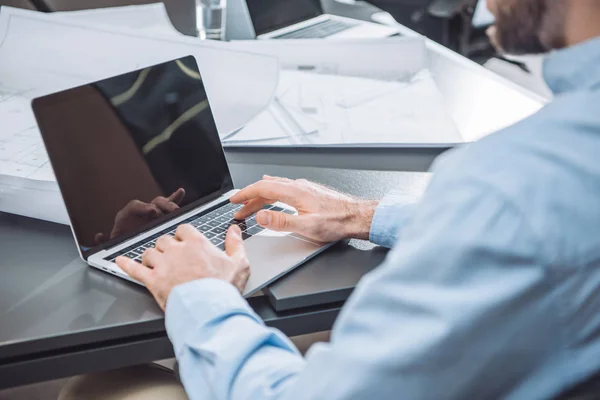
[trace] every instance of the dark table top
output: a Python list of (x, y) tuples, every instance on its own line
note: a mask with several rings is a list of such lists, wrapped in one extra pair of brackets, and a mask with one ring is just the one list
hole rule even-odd
[[(124, 363), (141, 363), (172, 356), (172, 351), (166, 340), (164, 315), (144, 288), (89, 267), (79, 259), (71, 232), (69, 227), (7, 214), (0, 214), (1, 271), (0, 292), (0, 388), (23, 383), (90, 371), (96, 369), (120, 366)], [(264, 174), (287, 176), (293, 178), (304, 177), (362, 197), (379, 198), (392, 189), (408, 192), (420, 192), (426, 184), (426, 174), (414, 173), (329, 169), (267, 165), (231, 164), (232, 172), (237, 188), (258, 180)], [(284, 312), (275, 312), (266, 297), (250, 298), (250, 304), (269, 325), (280, 328), (289, 336), (329, 329), (342, 304), (331, 304), (322, 307), (315, 305)], [(335, 263), (338, 268), (342, 259), (349, 264), (343, 267), (352, 268), (352, 259), (360, 269), (370, 262), (374, 268), (381, 260), (380, 252), (363, 252), (360, 258), (343, 258), (344, 252), (357, 250), (341, 243), (293, 273), (302, 273), (307, 267), (325, 270), (327, 265)], [(106, 347), (114, 350), (113, 360), (97, 366), (73, 365), (82, 352), (95, 352)], [(118, 348), (129, 343), (155, 343), (151, 350), (142, 347), (126, 361), (117, 358), (124, 350)], [(56, 359), (63, 353), (77, 353), (77, 357), (60, 371), (48, 371), (48, 366), (56, 365)], [(44, 370), (30, 378), (23, 376), (40, 359), (44, 359)]]

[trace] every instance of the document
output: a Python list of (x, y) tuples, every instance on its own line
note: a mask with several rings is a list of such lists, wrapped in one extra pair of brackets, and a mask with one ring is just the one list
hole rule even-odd
[(73, 21), (85, 22), (97, 26), (101, 26), (132, 29), (139, 33), (180, 38), (184, 35), (175, 29), (171, 22), (163, 2), (153, 4), (102, 8), (98, 9), (74, 11), (58, 12), (53, 13), (50, 15), (59, 18), (67, 18)]
[[(33, 98), (188, 55), (195, 56), (205, 83), (218, 130), (223, 137), (235, 132), (252, 120), (271, 103), (277, 86), (279, 69), (278, 60), (271, 56), (230, 49), (227, 43), (200, 41), (194, 38), (151, 34), (133, 29), (94, 25), (87, 21), (31, 11), (2, 7), (0, 14), (0, 127), (0, 210), (58, 222), (68, 222), (60, 196), (30, 104)], [(59, 204), (59, 208), (42, 206), (45, 204)]]
[(280, 63), (279, 81), (275, 97), (272, 102), (291, 119), (308, 128), (297, 131), (307, 133), (269, 138), (268, 134), (256, 130), (250, 125), (242, 129), (234, 136), (235, 142), (226, 140), (225, 145), (246, 146), (333, 146), (337, 147), (407, 145), (447, 145), (465, 142), (446, 108), (442, 96), (428, 68), (427, 52), (424, 39), (418, 38), (373, 39), (352, 41), (324, 41), (302, 40), (270, 41), (240, 41), (232, 43), (236, 49), (252, 51), (277, 57)]
[(282, 70), (293, 70), (333, 75), (348, 76), (386, 80), (395, 80), (404, 79), (414, 74), (423, 68), (427, 63), (427, 50), (423, 38), (392, 38), (347, 40), (337, 40), (333, 41), (301, 39), (297, 40), (267, 40), (237, 41), (231, 42), (231, 48), (272, 56), (278, 58)]

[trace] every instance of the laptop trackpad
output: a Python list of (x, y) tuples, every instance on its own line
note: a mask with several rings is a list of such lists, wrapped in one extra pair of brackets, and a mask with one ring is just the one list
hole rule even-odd
[(251, 238), (245, 241), (247, 255), (250, 263), (251, 273), (249, 280), (243, 294), (249, 295), (264, 287), (302, 263), (316, 253), (322, 246), (317, 244), (306, 241), (290, 235), (281, 237), (281, 236), (258, 235)]

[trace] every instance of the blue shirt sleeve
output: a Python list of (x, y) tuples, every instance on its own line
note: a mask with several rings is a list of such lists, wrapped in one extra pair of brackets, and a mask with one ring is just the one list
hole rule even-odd
[[(478, 181), (463, 181), (459, 183), (434, 185), (407, 219), (403, 206), (394, 223), (407, 223), (400, 231), (387, 224), (386, 208), (379, 209), (376, 222), (382, 231), (373, 233), (374, 239), (388, 245), (399, 235), (399, 241), (382, 266), (363, 278), (342, 311), (333, 329), (331, 343), (313, 346), (304, 360), (284, 335), (265, 326), (233, 287), (220, 281), (208, 279), (177, 286), (169, 298), (167, 308), (167, 330), (175, 348), (183, 383), (191, 399), (380, 399), (395, 398), (426, 399), (505, 398), (517, 387), (526, 392), (528, 383), (519, 379), (542, 367), (559, 341), (551, 289), (544, 281), (546, 271), (540, 259), (539, 243), (521, 212), (496, 189)], [(533, 337), (537, 346), (531, 347)]]
[(395, 245), (403, 228), (408, 224), (413, 213), (417, 205), (417, 200), (412, 196), (400, 193), (390, 193), (380, 203), (377, 208), (373, 217), (370, 232), (370, 242), (384, 247), (391, 248)]

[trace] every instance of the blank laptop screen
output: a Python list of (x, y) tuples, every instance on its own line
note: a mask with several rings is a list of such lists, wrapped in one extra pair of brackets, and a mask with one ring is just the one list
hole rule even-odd
[[(215, 198), (234, 188), (202, 80), (193, 56), (162, 64), (33, 100), (33, 108), (79, 245), (85, 257), (157, 225), (174, 216)], [(175, 202), (164, 202), (170, 195)]]
[(323, 14), (320, 0), (247, 0), (247, 5), (256, 35), (260, 35), (304, 21), (318, 16)]

